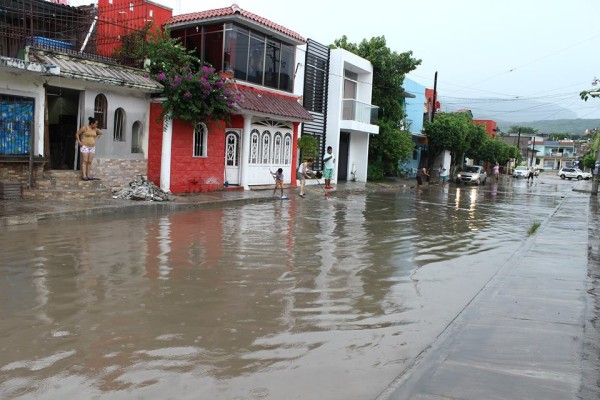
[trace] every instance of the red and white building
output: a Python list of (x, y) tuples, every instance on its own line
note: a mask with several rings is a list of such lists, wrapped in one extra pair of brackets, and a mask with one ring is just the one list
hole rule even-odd
[(224, 8), (174, 16), (166, 22), (173, 37), (178, 38), (203, 61), (231, 75), (239, 95), (238, 112), (228, 121), (200, 121), (193, 123), (176, 119), (159, 123), (162, 107), (159, 98), (151, 105), (148, 157), (148, 179), (167, 191), (178, 194), (202, 192), (233, 188), (247, 189), (253, 185), (264, 185), (274, 183), (270, 172), (283, 167), (286, 184), (295, 185), (296, 149), (301, 124), (313, 118), (299, 103), (302, 91), (303, 74), (298, 74), (300, 53), (298, 47), (305, 44), (306, 40), (298, 34), (273, 22), (232, 5)]

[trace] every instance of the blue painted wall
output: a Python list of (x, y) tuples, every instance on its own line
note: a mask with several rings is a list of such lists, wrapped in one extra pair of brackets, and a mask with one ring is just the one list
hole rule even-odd
[(423, 128), (423, 119), (425, 100), (425, 86), (422, 85), (410, 79), (405, 77), (403, 87), (405, 91), (417, 97), (414, 98), (406, 98), (405, 100), (407, 119), (412, 121), (409, 128), (411, 133), (420, 133)]

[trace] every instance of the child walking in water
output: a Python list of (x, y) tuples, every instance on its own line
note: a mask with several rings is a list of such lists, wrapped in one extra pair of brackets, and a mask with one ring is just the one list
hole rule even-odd
[(283, 170), (284, 169), (280, 168), (275, 172), (277, 173), (274, 173), (270, 171), (272, 175), (275, 180), (275, 186), (273, 191), (273, 195), (275, 195), (277, 188), (279, 188), (281, 192), (281, 197), (283, 197), (284, 183), (284, 177)]

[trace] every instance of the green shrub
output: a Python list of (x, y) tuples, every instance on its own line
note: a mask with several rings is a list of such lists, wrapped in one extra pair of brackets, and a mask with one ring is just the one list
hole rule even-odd
[(367, 180), (370, 181), (380, 181), (384, 180), (384, 173), (383, 166), (381, 162), (376, 162), (378, 163), (370, 164), (368, 165), (367, 176)]

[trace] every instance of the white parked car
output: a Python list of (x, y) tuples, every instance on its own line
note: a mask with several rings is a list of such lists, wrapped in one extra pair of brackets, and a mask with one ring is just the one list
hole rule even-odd
[(517, 166), (513, 171), (513, 175), (512, 173), (513, 178), (522, 178), (520, 177), (527, 178), (528, 176), (529, 171), (528, 173), (529, 168), (526, 166)]
[(569, 167), (564, 167), (566, 168), (561, 168), (558, 173), (559, 177), (562, 179), (568, 179), (570, 180), (574, 178), (578, 180), (582, 180), (583, 179), (588, 180), (592, 178), (592, 174), (583, 171), (577, 168)]

